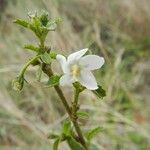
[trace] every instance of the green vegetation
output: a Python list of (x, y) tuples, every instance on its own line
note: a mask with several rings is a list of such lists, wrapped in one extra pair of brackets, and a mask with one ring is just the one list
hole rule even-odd
[[(105, 65), (101, 70), (96, 72), (99, 83), (107, 92), (107, 96), (99, 101), (95, 95), (85, 91), (81, 99), (81, 108), (84, 113), (80, 113), (81, 117), (80, 122), (85, 132), (90, 128), (100, 130), (100, 133), (92, 141), (98, 145), (98, 149), (119, 150), (146, 150), (150, 149), (149, 122), (150, 122), (149, 113), (149, 101), (150, 93), (149, 89), (150, 79), (149, 80), (150, 73), (149, 69), (150, 63), (149, 59), (150, 55), (150, 32), (149, 28), (150, 24), (150, 17), (149, 0), (121, 0), (78, 0), (25, 0), (0, 0), (0, 149), (41, 149), (48, 150), (52, 144), (52, 140), (47, 138), (53, 130), (56, 134), (61, 128), (60, 124), (67, 117), (61, 103), (53, 90), (50, 93), (49, 86), (44, 87), (37, 80), (40, 74), (40, 68), (28, 68), (28, 74), (25, 78), (29, 84), (25, 83), (24, 89), (20, 94), (11, 89), (11, 80), (17, 75), (20, 68), (33, 52), (29, 50), (37, 51), (37, 41), (31, 32), (13, 24), (14, 19), (19, 18), (25, 18), (28, 11), (34, 12), (34, 10), (47, 10), (50, 14), (51, 18), (60, 17), (63, 19), (61, 26), (58, 30), (49, 34), (47, 41), (47, 45), (52, 45), (51, 49), (60, 50), (65, 54), (70, 54), (70, 49), (75, 50), (81, 49), (85, 47), (89, 47), (93, 53), (104, 56), (106, 61)], [(63, 88), (64, 91), (67, 95), (68, 99), (72, 99), (71, 94), (73, 89)], [(60, 149), (69, 149), (65, 143), (61, 143)], [(73, 139), (68, 139), (68, 144), (74, 144)], [(24, 42), (27, 44), (24, 51), (22, 50)], [(35, 80), (35, 70), (39, 70), (37, 76)], [(60, 70), (58, 65), (56, 72)], [(28, 45), (28, 43), (33, 43), (33, 45)], [(93, 117), (88, 118), (88, 114)], [(42, 74), (43, 78), (46, 77)]]

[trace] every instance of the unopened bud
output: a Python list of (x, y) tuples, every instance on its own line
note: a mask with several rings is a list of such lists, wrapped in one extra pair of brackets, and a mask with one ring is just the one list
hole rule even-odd
[(12, 82), (12, 88), (16, 91), (21, 91), (23, 87), (24, 83), (24, 78), (22, 77), (16, 77)]

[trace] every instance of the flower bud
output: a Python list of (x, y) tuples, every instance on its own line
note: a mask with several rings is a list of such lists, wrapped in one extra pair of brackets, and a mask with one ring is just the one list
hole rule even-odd
[(44, 11), (43, 11), (40, 17), (40, 20), (43, 26), (46, 26), (49, 20), (48, 17), (48, 13)]
[(24, 83), (24, 78), (22, 77), (16, 77), (12, 82), (12, 88), (16, 91), (21, 91), (23, 87)]

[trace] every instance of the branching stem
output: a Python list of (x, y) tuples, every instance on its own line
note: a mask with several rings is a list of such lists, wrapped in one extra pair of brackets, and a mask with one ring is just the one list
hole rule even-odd
[[(78, 135), (79, 140), (82, 145), (85, 149), (85, 150), (89, 150), (88, 149), (86, 145), (86, 143), (82, 134), (82, 132), (77, 121), (78, 120), (73, 117), (75, 115), (71, 114), (73, 113), (70, 108), (68, 103), (60, 87), (58, 85), (53, 87), (55, 88), (55, 89), (65, 108), (73, 124)], [(49, 65), (43, 64), (42, 68), (43, 72), (47, 74), (49, 77), (53, 75), (53, 71), (51, 70), (51, 66)], [(75, 95), (74, 101), (76, 106), (74, 106), (75, 108), (75, 110), (78, 104), (78, 102), (79, 92), (76, 92)]]

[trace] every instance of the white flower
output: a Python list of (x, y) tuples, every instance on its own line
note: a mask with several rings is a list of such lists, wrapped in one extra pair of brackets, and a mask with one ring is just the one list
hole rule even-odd
[(57, 55), (56, 58), (59, 62), (61, 66), (64, 73), (64, 75), (60, 78), (60, 82), (59, 82), (61, 86), (67, 85), (71, 85), (73, 83), (77, 81), (79, 81), (81, 85), (85, 86), (87, 89), (94, 90), (98, 88), (96, 80), (94, 76), (91, 71), (97, 69), (101, 68), (101, 67), (104, 63), (104, 58), (96, 55), (88, 55), (82, 56), (89, 50), (86, 48), (74, 53), (70, 54), (67, 59), (62, 55)]

